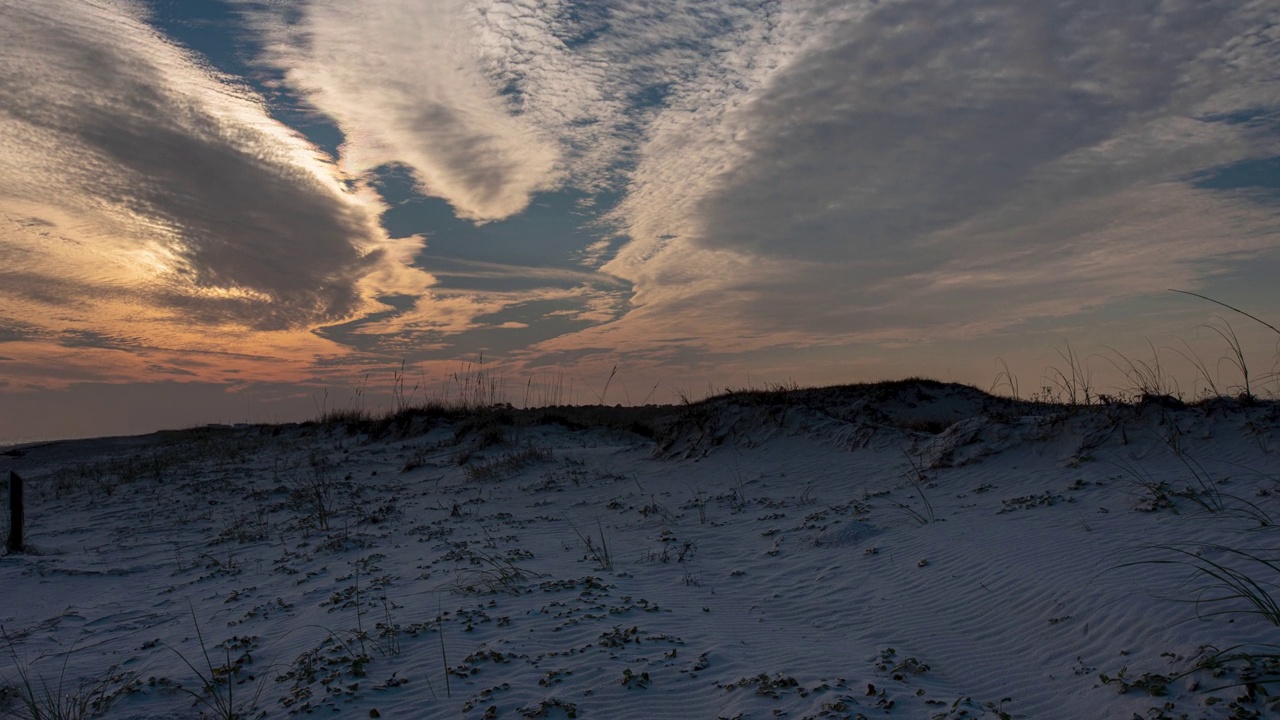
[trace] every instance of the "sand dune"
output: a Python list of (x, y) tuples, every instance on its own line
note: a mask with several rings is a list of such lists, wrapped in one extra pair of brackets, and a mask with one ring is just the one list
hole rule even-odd
[[(736, 394), (675, 408), (425, 411), (382, 422), (212, 428), (21, 447), (0, 457), (0, 473), (16, 470), (27, 482), (27, 551), (0, 558), (0, 680), (6, 717), (28, 717), (43, 704), (101, 701), (102, 717), (601, 718), (1253, 718), (1280, 712), (1280, 616), (1265, 601), (1280, 597), (1276, 521), (1280, 521), (1280, 404), (1223, 400), (1191, 406), (1165, 402), (1079, 407), (1009, 401), (962, 386), (910, 380), (869, 386)], [(1259, 584), (1231, 587), (1231, 569)]]

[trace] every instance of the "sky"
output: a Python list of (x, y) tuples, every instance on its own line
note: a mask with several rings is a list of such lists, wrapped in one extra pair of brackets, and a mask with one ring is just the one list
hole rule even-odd
[(1255, 390), (1274, 389), (1279, 336), (1256, 321), (1173, 289), (1200, 293), (1280, 325), (1280, 5), (1270, 0), (964, 0), (21, 0), (0, 0), (0, 441), (141, 432), (206, 423), (300, 420), (330, 408), (386, 409), (402, 368), (403, 398), (445, 397), (480, 369), (503, 384), (507, 401), (668, 402), (730, 387), (831, 384), (925, 375), (1030, 395), (1071, 373), (1071, 356), (1099, 393), (1132, 388), (1122, 370), (1155, 365), (1184, 396), (1243, 385), (1221, 333), (1239, 335)]

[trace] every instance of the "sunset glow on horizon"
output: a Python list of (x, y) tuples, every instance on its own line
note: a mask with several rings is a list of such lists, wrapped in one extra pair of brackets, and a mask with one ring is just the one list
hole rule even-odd
[(920, 375), (991, 387), (1006, 369), (1023, 397), (1043, 390), (1077, 351), (1098, 393), (1131, 390), (1127, 361), (1157, 362), (1181, 395), (1242, 390), (1222, 332), (1229, 321), (1253, 364), (1250, 391), (1279, 392), (1280, 337), (1262, 324), (1174, 289), (1201, 293), (1280, 326), (1280, 8), (1264, 0), (1030, 3), (1018, 0), (656, 0), (0, 0), (0, 443), (222, 422), (303, 420), (324, 404), (387, 408), (398, 376), (423, 400), (450, 393), (451, 375), (478, 361), (506, 386), (506, 400), (642, 403), (766, 383), (836, 384)]

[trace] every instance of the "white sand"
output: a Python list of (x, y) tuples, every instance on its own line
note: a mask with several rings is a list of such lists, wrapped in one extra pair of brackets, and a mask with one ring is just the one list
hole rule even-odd
[[(376, 439), (331, 427), (236, 428), (29, 446), (21, 457), (0, 454), (0, 474), (13, 468), (28, 480), (28, 553), (0, 558), (0, 619), (12, 643), (0, 647), (0, 684), (12, 686), (4, 716), (25, 717), (17, 696), (24, 676), (65, 696), (136, 680), (104, 714), (113, 718), (213, 718), (227, 698), (248, 717), (284, 717), (304, 711), (342, 718), (702, 718), (1011, 717), (1032, 718), (1265, 717), (1279, 707), (1262, 693), (1280, 691), (1280, 669), (1255, 655), (1255, 700), (1247, 692), (1245, 659), (1217, 671), (1195, 668), (1206, 647), (1280, 653), (1280, 630), (1245, 601), (1194, 602), (1223, 594), (1168, 545), (1195, 552), (1211, 544), (1277, 556), (1278, 538), (1265, 517), (1280, 521), (1280, 407), (1273, 403), (1172, 409), (1154, 405), (1080, 410), (1002, 403), (964, 387), (908, 383), (867, 391), (817, 390), (763, 402), (760, 396), (723, 398), (690, 410), (655, 442), (624, 430), (545, 423), (502, 428), (503, 443), (472, 451), (489, 431), (442, 420)], [(1276, 598), (1280, 572), (1210, 549), (1204, 557), (1245, 570)], [(613, 563), (605, 569), (579, 536), (602, 536)], [(303, 489), (327, 489), (327, 530)], [(231, 661), (234, 684), (201, 685)], [(1126, 565), (1143, 559), (1187, 562)], [(1168, 686), (1156, 697), (1143, 685)]]

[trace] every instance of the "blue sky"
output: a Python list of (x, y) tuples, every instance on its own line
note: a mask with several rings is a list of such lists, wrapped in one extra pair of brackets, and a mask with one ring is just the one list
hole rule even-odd
[[(619, 402), (770, 382), (841, 383), (920, 374), (986, 386), (1008, 364), (1025, 394), (1044, 385), (1067, 342), (1084, 356), (1104, 393), (1125, 387), (1111, 350), (1150, 361), (1153, 347), (1176, 386), (1190, 397), (1209, 384), (1174, 350), (1187, 342), (1213, 366), (1225, 348), (1205, 325), (1226, 312), (1253, 358), (1255, 379), (1274, 369), (1276, 335), (1222, 308), (1169, 290), (1201, 292), (1275, 321), (1280, 319), (1280, 8), (1263, 1), (1060, 2), (897, 0), (710, 1), (212, 0), (0, 0), (0, 401), (0, 439), (135, 431), (212, 421), (293, 419), (313, 414), (317, 397), (383, 396), (401, 362), (437, 391), (462, 364), (480, 357), (515, 389), (555, 376), (589, 402), (616, 365)], [(1223, 365), (1218, 385), (1239, 383)]]

